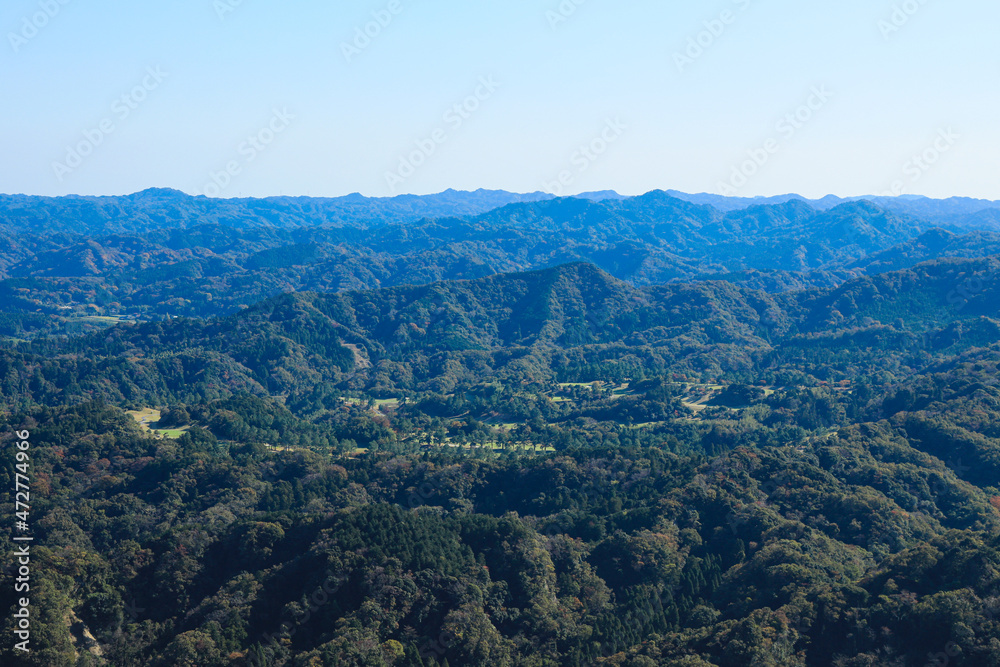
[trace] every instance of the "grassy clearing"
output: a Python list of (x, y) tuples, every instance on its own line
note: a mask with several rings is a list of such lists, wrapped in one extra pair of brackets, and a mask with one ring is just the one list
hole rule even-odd
[[(392, 398), (388, 399), (372, 399), (373, 403), (372, 411), (377, 411), (383, 407), (394, 409), (399, 407), (401, 401), (397, 398)], [(346, 404), (357, 406), (364, 406), (368, 404), (369, 399), (365, 398), (347, 397), (340, 399)]]
[(134, 418), (144, 430), (153, 430), (150, 425), (153, 424), (158, 423), (161, 418), (161, 411), (150, 408), (137, 411), (128, 411), (128, 414)]
[(116, 324), (121, 321), (119, 317), (115, 316), (98, 316), (94, 315), (92, 316), (82, 316), (74, 318), (70, 318), (68, 319), (79, 321), (95, 323), (110, 324)]
[(111, 316), (82, 315), (78, 316), (64, 317), (60, 318), (64, 325), (71, 328), (82, 327), (87, 325), (108, 328), (112, 327), (121, 323), (122, 321), (118, 316)]
[(170, 439), (179, 439), (190, 427), (186, 426), (178, 429), (157, 429), (156, 426), (161, 418), (161, 411), (150, 408), (146, 408), (138, 411), (126, 411), (139, 425), (143, 431), (150, 432), (159, 437)]

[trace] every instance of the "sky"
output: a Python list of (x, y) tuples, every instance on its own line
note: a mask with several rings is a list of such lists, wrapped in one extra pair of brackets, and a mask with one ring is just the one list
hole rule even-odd
[(751, 196), (797, 193), (808, 197), (904, 194), (1000, 199), (1000, 41), (996, 37), (1000, 6), (995, 0), (672, 0), (380, 0), (333, 3), (314, 0), (6, 0), (0, 8), (0, 82), (0, 193), (119, 195), (159, 186), (212, 197), (391, 195), (485, 188), (564, 195), (612, 189), (628, 196), (658, 189)]

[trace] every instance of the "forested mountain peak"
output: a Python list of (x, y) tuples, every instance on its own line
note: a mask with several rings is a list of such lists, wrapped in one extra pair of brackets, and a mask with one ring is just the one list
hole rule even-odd
[(160, 188), (152, 187), (126, 196), (126, 198), (136, 201), (147, 200), (174, 200), (176, 201), (188, 199), (189, 195), (179, 190), (171, 188)]

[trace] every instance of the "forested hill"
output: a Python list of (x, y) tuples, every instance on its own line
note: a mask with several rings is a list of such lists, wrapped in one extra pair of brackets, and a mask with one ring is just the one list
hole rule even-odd
[(45, 197), (18, 195), (0, 195), (0, 224), (10, 228), (41, 233), (62, 232), (92, 234), (139, 233), (160, 229), (182, 229), (205, 224), (216, 223), (237, 228), (290, 228), (304, 226), (331, 225), (373, 226), (447, 216), (474, 215), (513, 202), (550, 198), (542, 193), (521, 195), (502, 191), (459, 192), (452, 190), (428, 196), (403, 195), (392, 198), (369, 198), (356, 194), (336, 198), (276, 197), (261, 199), (210, 199), (202, 196), (194, 197), (173, 189), (152, 188), (134, 194), (118, 197), (91, 197), (87, 196)]
[[(705, 381), (721, 378), (788, 383), (839, 382), (859, 375), (884, 382), (924, 367), (942, 355), (991, 344), (1000, 328), (1000, 260), (988, 258), (973, 260), (935, 260), (904, 271), (856, 278), (837, 288), (772, 295), (721, 281), (638, 287), (617, 280), (590, 264), (576, 263), (528, 273), (338, 294), (286, 294), (263, 302), (227, 318), (128, 324), (78, 338), (29, 342), (3, 353), (7, 378), (0, 386), (7, 402), (81, 399), (97, 394), (111, 400), (162, 402), (219, 396), (238, 391), (290, 395), (321, 383), (383, 395), (420, 391), (451, 391), (456, 385), (492, 377), (508, 381), (589, 381), (598, 377), (637, 378), (665, 373)], [(112, 366), (121, 383), (103, 380)], [(100, 359), (98, 366), (80, 359)]]
[[(198, 209), (184, 220), (157, 212), (161, 225), (179, 225), (140, 233), (144, 222), (118, 234), (96, 234), (56, 230), (74, 220), (57, 207), (38, 206), (40, 228), (31, 232), (16, 224), (0, 227), (0, 336), (22, 339), (53, 333), (80, 333), (121, 319), (144, 320), (181, 316), (204, 318), (230, 314), (283, 292), (337, 292), (419, 284), (531, 270), (584, 260), (635, 286), (714, 280), (774, 293), (811, 288), (832, 288), (858, 275), (904, 269), (940, 257), (982, 257), (1000, 250), (1000, 234), (954, 227), (949, 231), (861, 200), (820, 211), (799, 200), (726, 212), (655, 192), (640, 197), (597, 201), (576, 198), (512, 203), (476, 215), (403, 221), (388, 215), (375, 233), (366, 222), (331, 223), (316, 211), (298, 211), (312, 224), (263, 226), (227, 212), (234, 206), (264, 206), (268, 200), (214, 202), (198, 200)], [(139, 194), (167, 206), (179, 194), (167, 192)], [(116, 214), (124, 226), (139, 218), (125, 207)], [(483, 193), (485, 208), (499, 202)]]
[[(52, 197), (0, 194), (0, 225), (12, 229), (41, 233), (62, 232), (104, 235), (119, 233), (143, 233), (159, 229), (185, 228), (214, 223), (237, 228), (290, 228), (324, 226), (350, 226), (375, 227), (430, 218), (475, 216), (513, 203), (550, 201), (558, 198), (545, 192), (519, 194), (500, 190), (448, 191), (430, 195), (402, 195), (384, 198), (366, 197), (356, 193), (339, 197), (287, 197), (212, 199), (165, 188), (152, 188), (126, 196), (78, 196)], [(822, 211), (856, 201), (869, 201), (900, 216), (920, 218), (934, 225), (999, 230), (997, 223), (1000, 202), (955, 197), (941, 200), (910, 196), (896, 197), (841, 198), (832, 195), (813, 201), (797, 195), (750, 198), (687, 194), (671, 190), (651, 192), (700, 207), (727, 213), (753, 208), (800, 204)], [(579, 194), (576, 199), (618, 204), (621, 209), (634, 208), (634, 202), (645, 197), (626, 197), (611, 191)]]
[(997, 229), (1000, 201), (995, 201), (963, 197), (952, 197), (945, 199), (933, 199), (922, 196), (907, 195), (894, 197), (884, 196), (841, 197), (829, 195), (819, 199), (807, 199), (794, 194), (768, 197), (735, 197), (707, 194), (688, 194), (668, 189), (668, 194), (693, 203), (709, 205), (724, 211), (738, 210), (754, 206), (779, 204), (794, 200), (805, 201), (816, 209), (825, 210), (852, 201), (868, 201), (893, 212), (920, 218), (939, 224), (956, 224)]

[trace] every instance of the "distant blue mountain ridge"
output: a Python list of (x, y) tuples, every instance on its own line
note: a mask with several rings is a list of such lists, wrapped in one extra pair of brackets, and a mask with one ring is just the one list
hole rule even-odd
[[(0, 195), (0, 226), (13, 230), (41, 233), (64, 232), (95, 234), (149, 231), (154, 229), (185, 228), (206, 224), (218, 224), (239, 228), (267, 227), (286, 228), (321, 226), (373, 227), (430, 219), (467, 218), (479, 216), (512, 205), (528, 205), (557, 199), (544, 191), (520, 194), (499, 190), (456, 191), (451, 189), (432, 195), (404, 195), (382, 198), (356, 194), (326, 198), (281, 196), (264, 198), (216, 199), (189, 195), (174, 189), (152, 188), (126, 196), (80, 196), (46, 197), (26, 195)], [(753, 198), (687, 193), (666, 189), (631, 198), (612, 191), (587, 192), (575, 195), (576, 199), (607, 203), (615, 208), (628, 207), (628, 202), (683, 202), (715, 209), (698, 214), (706, 218), (762, 206), (776, 206), (797, 200), (817, 211), (826, 211), (849, 202), (868, 200), (888, 211), (954, 230), (1000, 230), (1000, 201), (955, 197), (941, 200), (909, 195), (897, 197), (838, 197), (831, 195), (818, 199), (808, 199), (795, 194)]]

